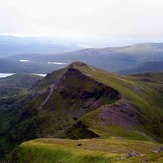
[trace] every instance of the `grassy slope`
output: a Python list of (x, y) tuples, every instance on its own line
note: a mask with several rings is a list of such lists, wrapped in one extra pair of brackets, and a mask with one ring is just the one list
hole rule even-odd
[[(88, 81), (84, 78), (83, 86), (82, 84), (82, 89), (77, 92), (73, 95), (73, 99), (71, 97), (65, 97), (59, 94), (56, 96), (54, 95), (50, 98), (41, 111), (38, 111), (39, 106), (45, 99), (48, 93), (43, 91), (48, 88), (47, 87), (59, 78), (65, 73), (65, 69), (60, 70), (62, 71), (57, 71), (47, 75), (44, 79), (36, 83), (30, 90), (31, 96), (21, 99), (17, 102), (12, 105), (7, 111), (0, 115), (5, 116), (5, 119), (3, 120), (1, 133), (2, 133), (3, 140), (1, 142), (2, 146), (0, 147), (1, 155), (3, 155), (12, 149), (16, 145), (22, 142), (27, 140), (32, 139), (39, 137), (50, 137), (54, 135), (59, 136), (63, 130), (75, 122), (76, 120), (73, 119), (74, 112), (78, 113), (77, 109), (83, 105), (84, 105), (85, 101), (80, 99), (80, 95), (77, 94), (89, 87), (90, 91), (94, 89), (97, 85), (97, 83), (92, 81), (92, 80)], [(70, 94), (74, 92), (73, 88), (75, 84), (78, 88), (81, 86), (78, 78), (77, 77), (73, 83), (74, 78), (69, 75), (68, 82), (65, 80), (64, 84), (69, 86), (65, 87)], [(93, 109), (86, 105), (84, 112)], [(99, 98), (99, 102), (103, 103), (103, 98)], [(72, 102), (74, 106), (73, 110), (71, 110)], [(87, 132), (86, 125), (83, 130)], [(63, 109), (65, 109), (65, 113), (63, 116)], [(75, 72), (74, 76), (75, 75), (81, 75)], [(100, 89), (100, 85), (99, 88), (97, 86), (97, 90)], [(112, 102), (111, 100), (108, 102)], [(80, 76), (83, 77), (83, 75)], [(75, 101), (74, 100), (76, 96)], [(64, 105), (61, 104), (64, 103)]]
[(5, 78), (1, 78), (0, 81), (0, 95), (1, 99), (3, 96), (3, 98), (7, 97), (8, 98), (10, 96), (15, 96), (19, 94), (21, 92), (25, 91), (30, 88), (33, 84), (39, 80), (40, 80), (43, 78), (40, 76), (29, 74), (16, 74)]
[(63, 69), (51, 72), (52, 73), (47, 74), (43, 80), (41, 80), (35, 84), (33, 86), (31, 90), (34, 91), (45, 91), (49, 86), (50, 85), (52, 84), (57, 80), (66, 72), (66, 68), (63, 68)]
[[(60, 131), (63, 130), (75, 122), (74, 117), (78, 118), (83, 114), (96, 108), (98, 108), (96, 106), (92, 106), (91, 103), (96, 98), (94, 94), (94, 93), (97, 94), (102, 88), (102, 86), (98, 86), (98, 83), (88, 79), (88, 77), (85, 77), (77, 72), (72, 72), (72, 70), (71, 70), (67, 72), (67, 75), (62, 78), (63, 80), (56, 86), (56, 90), (43, 107), (40, 111), (36, 118), (38, 118), (39, 116), (40, 121), (44, 121), (43, 124), (38, 124), (40, 128), (43, 128), (42, 136), (46, 136), (48, 135), (60, 137)], [(34, 85), (32, 90), (36, 91), (37, 90), (41, 91), (48, 87), (50, 83), (51, 84), (59, 77), (57, 76), (62, 76), (66, 69), (62, 69), (62, 73), (60, 72), (53, 73), (48, 75), (43, 80), (36, 84), (39, 84), (35, 86)], [(35, 109), (38, 109), (41, 103), (45, 100), (49, 93), (48, 91), (40, 95), (36, 98), (31, 101), (31, 102)], [(96, 101), (96, 105), (101, 105), (106, 103), (105, 96), (104, 94), (103, 97), (98, 98)], [(24, 128), (22, 120), (21, 121), (20, 119), (18, 128)], [(112, 103), (115, 99), (110, 100), (112, 99), (106, 98), (108, 99), (107, 103)], [(88, 98), (86, 98), (86, 96), (82, 98), (80, 97), (84, 94), (83, 93), (87, 94)], [(36, 117), (33, 117), (28, 120), (27, 118), (28, 123)], [(89, 94), (85, 91), (91, 92), (93, 94)], [(64, 87), (64, 91), (62, 91), (62, 87)], [(96, 91), (94, 91), (94, 88), (96, 88)], [(79, 77), (83, 79), (81, 79), (77, 78)], [(104, 93), (106, 93), (106, 88)], [(68, 74), (68, 73), (72, 73), (73, 74)], [(61, 86), (61, 91), (60, 89)], [(80, 112), (79, 110), (80, 107)]]
[[(136, 109), (135, 110), (135, 114), (139, 115), (139, 120), (142, 126), (138, 126), (140, 130), (141, 127), (144, 132), (145, 132), (151, 136), (154, 134), (158, 136), (154, 138), (158, 141), (162, 141), (163, 129), (162, 118), (163, 120), (163, 109), (162, 111), (163, 106), (161, 101), (163, 101), (163, 84), (162, 86), (163, 77), (162, 73), (151, 74), (150, 79), (151, 77), (151, 81), (147, 82), (143, 82), (141, 81), (143, 80), (138, 77), (130, 77), (118, 76), (113, 74), (109, 74), (106, 72), (93, 68), (93, 72), (91, 69), (86, 68), (82, 69), (83, 68), (79, 69), (84, 73), (88, 75), (92, 78), (116, 89), (121, 93), (122, 97), (128, 100)], [(82, 117), (84, 121), (85, 119), (86, 123), (89, 123), (89, 115), (93, 114), (95, 113), (92, 113), (88, 115), (86, 113), (86, 118)], [(158, 134), (154, 132), (155, 128), (157, 130)]]
[[(87, 113), (80, 119), (84, 124), (88, 125), (90, 130), (97, 134), (102, 138), (78, 140), (50, 139), (40, 139), (27, 142), (20, 145), (20, 149), (18, 149), (10, 155), (10, 159), (17, 158), (25, 162), (25, 160), (28, 162), (58, 162), (62, 160), (64, 162), (122, 162), (141, 162), (145, 161), (154, 162), (163, 162), (163, 153), (156, 154), (152, 154), (150, 150), (159, 148), (159, 144), (149, 141), (149, 136), (157, 141), (162, 141), (163, 129), (162, 121), (163, 117), (162, 102), (163, 98), (162, 93), (163, 95), (163, 74), (161, 73), (150, 74), (133, 76), (127, 77), (119, 76), (102, 71), (93, 67), (81, 66), (75, 63), (74, 67), (78, 69), (83, 73), (92, 78), (116, 89), (120, 92), (123, 97), (122, 101), (117, 102), (119, 103), (123, 102), (123, 98), (127, 100), (135, 107), (134, 113), (138, 115), (140, 124), (136, 126), (138, 130), (137, 130), (120, 126), (104, 126), (98, 123), (98, 113), (101, 111), (102, 107), (94, 111)], [(130, 150), (134, 150), (145, 154), (145, 156), (141, 157), (126, 158), (121, 160), (117, 160), (126, 155)], [(78, 143), (82, 143), (81, 147), (77, 146)], [(145, 134), (140, 134), (142, 130)], [(147, 136), (143, 136), (146, 134)]]
[(120, 74), (124, 75), (137, 74), (151, 72), (159, 72), (163, 71), (163, 62), (146, 62), (133, 68), (120, 71), (117, 73)]
[[(14, 75), (9, 77), (3, 78), (0, 79), (0, 160), (1, 162), (2, 155), (5, 153), (10, 152), (13, 147), (14, 149), (15, 144), (7, 141), (9, 140), (7, 139), (6, 135), (5, 137), (7, 130), (11, 124), (11, 119), (15, 119), (16, 118), (15, 116), (19, 110), (15, 110), (19, 108), (19, 105), (17, 104), (14, 106), (10, 112), (9, 109), (13, 104), (18, 102), (22, 97), (25, 97), (28, 92), (28, 88), (29, 90), (33, 84), (39, 80), (43, 78), (42, 77), (34, 75), (28, 74), (16, 74)], [(9, 136), (9, 132), (8, 131), (7, 136)]]
[[(43, 138), (45, 139), (38, 139), (22, 143), (19, 147), (15, 148), (12, 154), (7, 158), (12, 162), (17, 161), (21, 163), (27, 162), (38, 163), (49, 163), (58, 162), (67, 163), (71, 162), (76, 163), (97, 163), (122, 162), (126, 163), (151, 162), (163, 162), (163, 152), (157, 154), (151, 153), (151, 150), (156, 149), (161, 145), (152, 142), (144, 141), (116, 140), (118, 139), (88, 139), (80, 140), (58, 139), (50, 139)], [(125, 158), (130, 150), (134, 150), (146, 155), (140, 156), (128, 158)], [(78, 144), (83, 144), (79, 147)]]
[(35, 83), (42, 79), (43, 77), (37, 75), (27, 74), (16, 74), (5, 78), (1, 78), (0, 81), (0, 110), (5, 108), (9, 106), (19, 99), (20, 99), (27, 94), (29, 90), (32, 86)]

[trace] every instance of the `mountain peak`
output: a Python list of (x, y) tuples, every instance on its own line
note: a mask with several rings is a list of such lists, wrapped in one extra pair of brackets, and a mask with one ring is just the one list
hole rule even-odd
[(82, 62), (76, 61), (78, 62), (74, 62), (72, 63), (67, 67), (71, 68), (80, 67), (88, 67), (88, 65)]

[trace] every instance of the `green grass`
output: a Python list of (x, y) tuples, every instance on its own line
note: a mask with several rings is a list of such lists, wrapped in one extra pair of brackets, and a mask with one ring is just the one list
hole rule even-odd
[(101, 121), (101, 124), (98, 119), (98, 115), (103, 107), (100, 108), (96, 110), (85, 114), (81, 119), (81, 121), (85, 124), (89, 126), (89, 130), (90, 130), (97, 134), (98, 136), (99, 134), (101, 138), (114, 138), (118, 137), (118, 138), (130, 140), (143, 140), (141, 141), (149, 140), (149, 139), (146, 135), (141, 133), (140, 131), (133, 127), (129, 127), (121, 126), (111, 125), (105, 124), (105, 120), (103, 125)]
[[(58, 139), (49, 139), (45, 138), (43, 139), (38, 139), (22, 143), (8, 158), (11, 161), (25, 162), (38, 163), (60, 163), (58, 162), (67, 163), (71, 162), (76, 163), (97, 163), (120, 162), (141, 162), (145, 161), (152, 162), (152, 161), (156, 162), (163, 161), (163, 152), (157, 154), (151, 153), (151, 150), (156, 149), (161, 145), (159, 144), (147, 141), (133, 141), (117, 139), (111, 138), (113, 139), (88, 139), (80, 140)], [(146, 155), (143, 156), (139, 156), (131, 158), (125, 158), (130, 150), (133, 150)], [(79, 147), (78, 144), (83, 144)], [(14, 160), (15, 157), (18, 160)]]
[[(95, 80), (103, 83), (119, 91), (123, 98), (129, 101), (131, 105), (135, 107), (134, 113), (138, 116), (139, 124), (137, 127), (138, 130), (144, 132), (151, 137), (153, 137), (156, 141), (160, 141), (163, 142), (162, 136), (163, 134), (163, 125), (162, 121), (163, 117), (163, 103), (162, 105), (163, 97), (163, 73), (156, 73), (148, 74), (144, 75), (147, 76), (151, 82), (143, 82), (141, 77), (141, 80), (139, 76), (143, 76), (143, 75), (131, 77), (121, 76), (109, 73), (90, 66), (90, 67), (86, 66), (80, 67), (77, 65), (75, 65), (77, 69), (79, 69), (81, 72)], [(88, 119), (87, 124), (90, 119), (90, 117), (84, 119)], [(94, 115), (93, 111), (92, 114)]]
[(54, 71), (51, 73), (47, 74), (43, 80), (41, 80), (33, 86), (32, 91), (37, 91), (35, 92), (40, 91), (44, 91), (52, 84), (61, 77), (62, 77), (62, 75), (66, 72), (66, 68), (63, 68), (63, 69), (55, 71)]
[[(20, 111), (20, 107), (21, 109), (24, 104), (24, 103), (23, 99), (20, 105), (19, 99), (20, 100), (24, 98), (24, 100), (29, 92), (29, 90), (32, 86), (35, 83), (39, 80), (43, 78), (41, 77), (36, 75), (28, 74), (16, 74), (5, 78), (1, 78), (0, 81), (0, 162), (1, 162), (5, 154), (11, 152), (11, 151), (17, 144), (17, 142), (13, 142), (9, 140), (9, 138), (11, 134), (11, 129), (9, 129), (13, 124), (13, 122), (18, 118)], [(14, 132), (15, 136), (18, 132), (15, 134)], [(12, 109), (9, 108), (13, 107), (12, 108)]]
[(5, 78), (1, 78), (0, 81), (0, 102), (4, 100), (7, 101), (9, 99), (13, 99), (17, 97), (19, 95), (26, 94), (28, 89), (30, 89), (34, 83), (38, 82), (37, 81), (42, 79), (42, 77), (36, 75), (28, 74), (15, 74), (13, 75)]

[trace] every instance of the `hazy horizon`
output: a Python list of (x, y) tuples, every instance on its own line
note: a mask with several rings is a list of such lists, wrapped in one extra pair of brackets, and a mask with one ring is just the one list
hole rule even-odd
[[(19, 39), (20, 37), (20, 44), (22, 39), (22, 38), (34, 40), (37, 40), (37, 43), (41, 43), (48, 44), (46, 43), (52, 44), (56, 44), (57, 42), (57, 40), (60, 45), (64, 44), (68, 46), (78, 46), (75, 48), (79, 49), (88, 48), (100, 48), (115, 47), (119, 47), (130, 46), (139, 44), (158, 43), (163, 43), (163, 40), (161, 39), (156, 40), (140, 39), (122, 38), (117, 38), (93, 37), (67, 37), (43, 36), (21, 36), (6, 34), (2, 34), (4, 35), (0, 35), (0, 37), (6, 36), (7, 37), (14, 37)], [(35, 42), (29, 42), (32, 44)], [(1, 42), (3, 41), (2, 39)]]
[[(162, 0), (148, 0), (144, 1), (140, 0), (82, 0), (68, 0), (70, 1), (62, 0), (58, 1), (54, 0), (48, 0), (44, 1), (36, 0), (7, 0), (3, 1), (0, 1), (0, 18), (1, 24), (0, 31), (0, 35), (8, 35), (32, 37), (40, 37), (44, 36), (51, 37), (74, 38), (79, 38), (83, 39), (88, 38), (88, 40), (99, 40), (99, 42), (106, 39), (108, 43), (103, 46), (121, 46), (131, 44), (147, 42), (163, 42), (163, 21), (162, 23), (163, 11), (162, 13), (163, 4)], [(108, 44), (112, 41), (113, 43)]]

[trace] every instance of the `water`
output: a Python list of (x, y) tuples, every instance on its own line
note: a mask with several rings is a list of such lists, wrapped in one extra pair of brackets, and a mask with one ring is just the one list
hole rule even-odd
[(31, 74), (40, 76), (44, 77), (48, 74), (41, 74), (33, 73)]
[(16, 73), (0, 73), (0, 78), (4, 78), (15, 74)]
[(56, 62), (48, 62), (48, 64), (52, 64), (59, 65), (67, 65), (68, 63)]
[[(3, 78), (14, 75), (16, 73), (0, 73), (0, 78)], [(47, 75), (45, 74), (40, 74), (32, 73), (32, 74), (44, 77)]]

